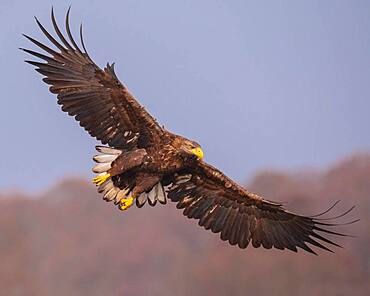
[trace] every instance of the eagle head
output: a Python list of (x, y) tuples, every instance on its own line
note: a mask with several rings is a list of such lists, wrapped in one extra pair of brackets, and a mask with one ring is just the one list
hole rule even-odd
[(204, 156), (204, 154), (202, 150), (200, 145), (197, 142), (185, 139), (182, 140), (181, 147), (180, 146), (181, 151), (186, 157), (198, 159), (202, 159)]

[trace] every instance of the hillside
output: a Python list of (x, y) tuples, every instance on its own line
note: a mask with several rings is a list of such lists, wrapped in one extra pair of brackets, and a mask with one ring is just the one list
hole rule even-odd
[(92, 186), (84, 180), (67, 179), (36, 198), (30, 198), (21, 194), (0, 195), (0, 295), (203, 295), (367, 295), (370, 287), (370, 155), (357, 155), (341, 162), (322, 173), (301, 173), (295, 176), (281, 172), (266, 172), (258, 174), (249, 186), (251, 190), (264, 194), (270, 199), (285, 202), (288, 208), (306, 214), (314, 214), (329, 207), (334, 200), (342, 200), (336, 211), (345, 210), (354, 204), (358, 205), (351, 217), (361, 218), (360, 222), (343, 228), (345, 232), (353, 234), (356, 238), (338, 239), (345, 249), (336, 249), (336, 254), (320, 252), (320, 257), (301, 252), (297, 254), (286, 251), (255, 249), (240, 250), (219, 240), (217, 236), (198, 227), (195, 221), (186, 219), (171, 203), (166, 206), (135, 208), (123, 213), (103, 201)]

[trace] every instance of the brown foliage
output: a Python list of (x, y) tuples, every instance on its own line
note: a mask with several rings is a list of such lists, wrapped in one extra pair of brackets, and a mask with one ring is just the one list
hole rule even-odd
[(198, 227), (195, 221), (188, 220), (171, 204), (164, 206), (133, 208), (123, 213), (101, 200), (94, 187), (81, 180), (66, 180), (36, 199), (21, 196), (13, 197), (9, 196), (0, 198), (0, 283), (1, 295), (248, 295), (367, 295), (370, 288), (370, 233), (368, 227), (370, 223), (370, 155), (359, 155), (342, 162), (324, 174), (292, 176), (275, 172), (262, 173), (257, 176), (249, 187), (255, 191), (266, 194), (269, 199), (285, 202), (287, 208), (311, 215), (329, 206), (334, 200), (342, 199), (342, 210), (353, 204), (358, 205), (353, 215), (362, 221), (342, 229), (357, 237), (340, 240), (345, 249), (337, 249), (335, 254), (320, 252), (320, 257), (301, 252), (297, 254), (286, 251), (255, 249), (240, 250), (219, 240), (217, 236)]

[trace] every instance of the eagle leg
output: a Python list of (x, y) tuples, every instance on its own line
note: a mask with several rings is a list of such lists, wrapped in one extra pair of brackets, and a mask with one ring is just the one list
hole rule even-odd
[(102, 184), (112, 176), (108, 173), (104, 173), (99, 175), (94, 178), (93, 178), (92, 182), (96, 185), (98, 186)]
[(137, 182), (132, 192), (128, 198), (122, 198), (120, 201), (119, 205), (119, 209), (123, 211), (126, 210), (131, 207), (135, 199), (143, 193), (144, 193), (151, 190), (160, 180), (160, 176), (144, 174), (139, 176), (138, 177), (136, 181)]
[(127, 198), (123, 198), (120, 200), (119, 209), (123, 211), (126, 210), (132, 206), (134, 201), (135, 197), (131, 195)]

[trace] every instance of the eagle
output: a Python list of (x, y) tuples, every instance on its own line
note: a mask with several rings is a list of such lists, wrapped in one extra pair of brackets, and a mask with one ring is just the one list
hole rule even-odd
[(250, 244), (254, 247), (285, 249), (297, 252), (298, 248), (313, 254), (317, 254), (312, 246), (328, 251), (333, 252), (331, 246), (341, 247), (327, 235), (347, 236), (332, 228), (340, 225), (352, 223), (356, 221), (340, 224), (335, 220), (349, 213), (354, 207), (335, 217), (322, 216), (333, 208), (337, 203), (321, 214), (313, 216), (307, 216), (296, 214), (285, 209), (282, 204), (268, 200), (242, 187), (214, 167), (203, 160), (204, 155), (200, 145), (196, 142), (175, 134), (162, 127), (158, 123), (135, 98), (117, 76), (114, 69), (114, 63), (109, 64), (103, 69), (96, 65), (88, 53), (84, 44), (82, 23), (79, 30), (80, 39), (79, 46), (71, 34), (69, 21), (70, 7), (65, 16), (65, 32), (62, 33), (51, 8), (51, 21), (55, 32), (53, 37), (35, 16), (37, 25), (52, 45), (52, 48), (27, 35), (23, 35), (43, 52), (19, 48), (39, 59), (24, 61), (36, 67), (36, 71), (44, 76), (43, 81), (50, 86), (50, 92), (57, 95), (57, 101), (63, 111), (74, 117), (90, 135), (100, 141), (102, 145), (96, 147), (98, 154), (93, 157), (96, 164), (92, 171), (97, 174), (93, 181), (105, 201), (114, 203), (120, 210), (126, 210), (134, 204), (140, 208), (147, 202), (152, 206), (158, 203), (165, 204), (168, 199), (176, 203), (176, 207), (183, 210), (183, 214), (189, 218), (198, 220), (199, 225), (215, 233), (220, 233), (220, 238), (243, 249)]

